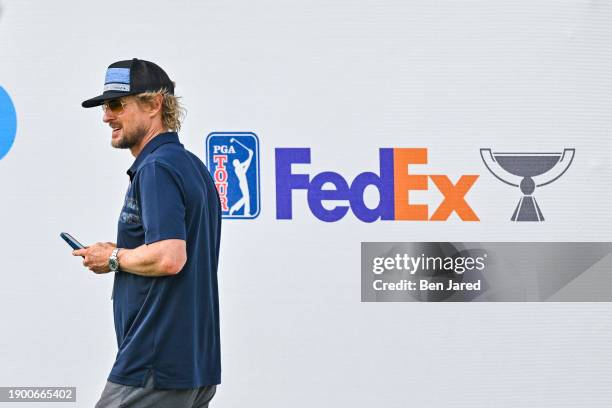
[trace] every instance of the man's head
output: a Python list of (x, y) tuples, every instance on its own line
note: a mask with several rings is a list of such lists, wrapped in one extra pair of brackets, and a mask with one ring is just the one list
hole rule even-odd
[(138, 144), (149, 133), (159, 133), (170, 130), (179, 131), (183, 110), (178, 99), (174, 94), (174, 84), (160, 67), (151, 62), (134, 59), (111, 64), (107, 70), (103, 94), (83, 102), (82, 106), (87, 108), (102, 105), (104, 112), (103, 121), (112, 128), (112, 146), (118, 148), (130, 148)]

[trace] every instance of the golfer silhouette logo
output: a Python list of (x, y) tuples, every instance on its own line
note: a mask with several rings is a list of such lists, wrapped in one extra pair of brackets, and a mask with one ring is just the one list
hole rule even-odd
[(249, 188), (246, 175), (252, 161), (253, 155), (253, 151), (234, 138), (230, 138), (230, 143), (236, 143), (247, 151), (248, 151), (248, 158), (242, 162), (238, 159), (233, 159), (232, 163), (234, 168), (234, 172), (238, 180), (239, 189), (242, 195), (242, 197), (234, 204), (232, 206), (229, 211), (229, 215), (233, 215), (238, 210), (244, 207), (244, 216), (246, 217), (250, 216), (250, 199)]
[(221, 204), (222, 216), (226, 219), (252, 219), (257, 217), (260, 211), (259, 156), (259, 144), (257, 136), (253, 133), (247, 132), (213, 132), (206, 138), (207, 160), (207, 166), (213, 177), (218, 191)]

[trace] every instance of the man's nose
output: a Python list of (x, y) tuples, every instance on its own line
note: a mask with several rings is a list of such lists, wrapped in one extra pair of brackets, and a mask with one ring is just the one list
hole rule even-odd
[(115, 119), (115, 117), (110, 109), (106, 109), (105, 111), (104, 109), (103, 120), (104, 123), (108, 123), (114, 119)]

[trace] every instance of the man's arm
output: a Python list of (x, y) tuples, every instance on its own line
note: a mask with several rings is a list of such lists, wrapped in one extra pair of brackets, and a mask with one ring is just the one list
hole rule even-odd
[(250, 164), (253, 157), (253, 150), (247, 148), (248, 152), (248, 159), (243, 163), (243, 167), (245, 170), (245, 172), (248, 168)]
[(120, 270), (126, 272), (144, 276), (159, 276), (176, 275), (182, 270), (187, 260), (186, 247), (186, 241), (177, 239), (169, 239), (155, 242), (149, 245), (145, 244), (133, 249), (120, 249), (118, 254), (119, 266)]
[[(185, 223), (186, 213), (185, 202), (182, 189), (180, 185), (180, 177), (164, 164), (155, 162), (151, 162), (139, 169), (137, 176), (140, 211), (144, 233), (144, 244), (134, 249), (121, 249), (118, 254), (119, 270), (143, 276), (163, 276), (174, 275), (180, 272), (186, 263), (186, 228)], [(108, 262), (115, 245), (109, 242), (96, 244), (84, 249), (73, 251), (74, 256), (84, 256), (83, 264), (95, 273), (105, 273), (110, 271)]]
[[(176, 275), (182, 270), (187, 260), (186, 249), (186, 241), (178, 239), (168, 239), (159, 241), (149, 244), (145, 244), (133, 249), (120, 249), (118, 256), (120, 270), (126, 272), (150, 277)], [(96, 273), (105, 273), (110, 272), (108, 261), (111, 254), (116, 245), (108, 242), (106, 243), (97, 243), (86, 248), (73, 251), (73, 256), (84, 256), (83, 265)]]

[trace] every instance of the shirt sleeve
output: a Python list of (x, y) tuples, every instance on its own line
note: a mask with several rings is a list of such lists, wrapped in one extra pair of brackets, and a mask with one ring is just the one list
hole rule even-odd
[(177, 175), (165, 166), (155, 162), (141, 167), (138, 177), (141, 213), (142, 221), (145, 233), (145, 245), (167, 239), (179, 239), (186, 240), (185, 211), (185, 199)]

